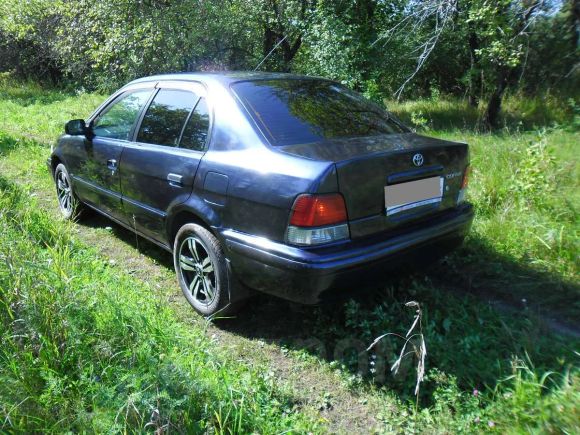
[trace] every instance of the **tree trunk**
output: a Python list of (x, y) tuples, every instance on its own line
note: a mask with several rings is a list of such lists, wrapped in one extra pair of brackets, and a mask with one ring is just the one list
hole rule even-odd
[(503, 68), (499, 71), (495, 89), (488, 101), (486, 111), (484, 115), (483, 122), (484, 126), (490, 129), (498, 127), (499, 115), (501, 110), (501, 106), (504, 93), (507, 87), (509, 75), (510, 71)]
[[(277, 20), (275, 24), (264, 22), (263, 45), (263, 52), (264, 58), (275, 56), (279, 60), (283, 60), (282, 71), (289, 71), (290, 67), (290, 63), (296, 55), (302, 44), (302, 34), (298, 34), (295, 40), (291, 42), (284, 25)], [(270, 9), (278, 17), (280, 13), (279, 6), (277, 1), (264, 2), (264, 8), (265, 14)], [(307, 7), (306, 1), (302, 1), (302, 15), (304, 15)], [(278, 50), (282, 51), (280, 59)]]
[(299, 34), (293, 44), (288, 43), (290, 42), (286, 38), (282, 44), (284, 62), (286, 63), (286, 67), (288, 67), (290, 62), (292, 61), (301, 46), (302, 42), (302, 36)]
[(572, 29), (574, 33), (573, 44), (573, 49), (577, 49), (580, 44), (580, 0), (570, 0), (571, 6), (571, 14), (570, 14), (572, 25)]
[(469, 41), (470, 60), (471, 62), (469, 74), (469, 104), (473, 107), (477, 107), (479, 103), (479, 94), (481, 87), (481, 75), (479, 69), (479, 58), (477, 51), (479, 48), (479, 41), (476, 34), (473, 30), (469, 35)]
[(274, 47), (277, 42), (276, 39), (276, 35), (274, 31), (269, 27), (265, 26), (264, 30), (263, 39), (263, 56), (267, 56), (271, 51)]

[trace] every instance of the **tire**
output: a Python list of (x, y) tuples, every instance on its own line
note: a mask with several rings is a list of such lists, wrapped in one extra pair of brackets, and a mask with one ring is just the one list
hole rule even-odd
[(212, 316), (221, 317), (230, 315), (239, 310), (242, 301), (233, 303), (234, 279), (226, 261), (225, 255), (218, 239), (207, 229), (197, 224), (190, 223), (181, 227), (176, 236), (173, 249), (174, 265), (179, 284), (186, 299), (197, 312), (205, 316)]
[(54, 178), (57, 195), (57, 199), (59, 204), (59, 208), (63, 217), (67, 220), (77, 220), (85, 210), (84, 206), (76, 196), (73, 190), (70, 176), (64, 164), (60, 163), (55, 169), (54, 174)]

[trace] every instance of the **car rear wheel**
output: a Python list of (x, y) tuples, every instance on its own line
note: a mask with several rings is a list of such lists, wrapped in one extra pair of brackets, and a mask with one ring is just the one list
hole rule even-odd
[(174, 244), (174, 265), (179, 283), (185, 297), (195, 310), (205, 316), (216, 316), (220, 317), (232, 314), (239, 309), (239, 303), (233, 302), (232, 294), (233, 286), (233, 278), (228, 268), (223, 250), (217, 238), (205, 228), (197, 224), (186, 224), (178, 231)]
[(76, 196), (73, 190), (70, 176), (64, 164), (60, 163), (55, 169), (54, 176), (59, 206), (62, 216), (68, 220), (75, 220), (80, 216), (84, 209), (83, 205)]

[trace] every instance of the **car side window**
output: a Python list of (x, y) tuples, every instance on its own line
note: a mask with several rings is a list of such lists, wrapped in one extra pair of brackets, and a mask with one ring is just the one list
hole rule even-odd
[(92, 129), (95, 136), (100, 137), (128, 140), (136, 119), (142, 108), (150, 97), (152, 90), (142, 90), (123, 94), (115, 101), (107, 107), (98, 116), (93, 123)]
[(190, 91), (162, 89), (157, 94), (148, 108), (141, 124), (137, 138), (138, 142), (148, 143), (167, 146), (177, 146), (185, 123), (188, 117), (199, 98), (197, 95)]
[(199, 101), (190, 117), (184, 130), (182, 138), (179, 147), (200, 151), (204, 150), (208, 134), (209, 126), (209, 113), (207, 104), (205, 98), (201, 97)]

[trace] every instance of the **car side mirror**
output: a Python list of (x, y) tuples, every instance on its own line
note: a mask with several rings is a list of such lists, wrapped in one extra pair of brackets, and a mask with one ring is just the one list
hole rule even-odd
[(87, 128), (85, 121), (82, 119), (76, 119), (68, 121), (65, 125), (65, 133), (69, 135), (87, 135), (89, 132), (89, 128)]

